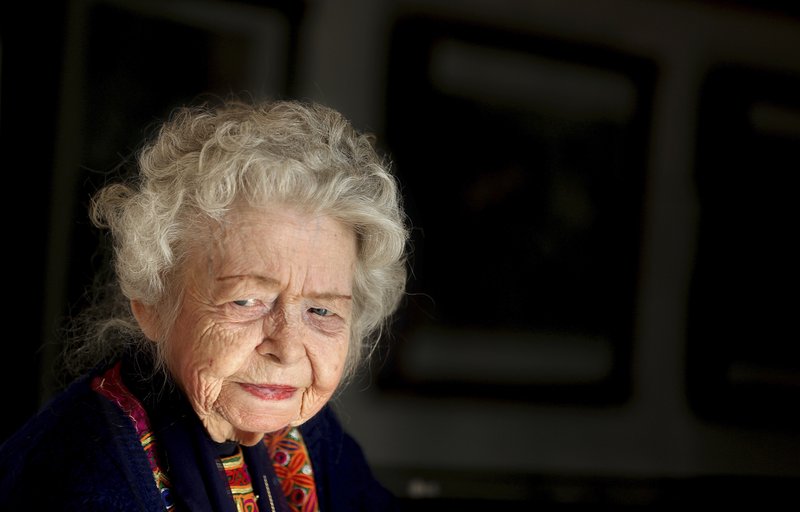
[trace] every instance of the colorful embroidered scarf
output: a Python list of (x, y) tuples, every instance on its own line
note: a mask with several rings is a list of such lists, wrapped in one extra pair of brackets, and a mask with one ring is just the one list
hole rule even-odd
[(218, 445), (209, 438), (193, 411), (180, 393), (162, 375), (152, 379), (144, 378), (150, 365), (140, 357), (126, 359), (95, 379), (92, 384), (95, 390), (119, 406), (131, 420), (149, 461), (155, 481), (167, 511), (196, 510), (209, 510), (229, 512), (254, 511), (317, 512), (318, 508), (311, 462), (301, 434), (297, 428), (288, 428), (265, 437), (264, 442), (252, 447), (238, 447), (232, 455), (221, 458), (217, 456)]

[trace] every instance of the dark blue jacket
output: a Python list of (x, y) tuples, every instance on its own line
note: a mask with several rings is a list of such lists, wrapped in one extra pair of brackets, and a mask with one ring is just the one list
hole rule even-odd
[[(57, 396), (0, 447), (0, 511), (46, 510), (91, 512), (96, 511), (164, 511), (163, 501), (155, 485), (150, 465), (132, 423), (119, 407), (94, 391), (89, 376), (75, 382)], [(343, 430), (332, 409), (328, 406), (301, 427), (314, 468), (321, 512), (352, 511), (398, 511), (396, 500), (374, 477), (359, 446), (354, 439)], [(286, 509), (281, 495), (276, 510)], [(209, 505), (207, 510), (217, 512), (216, 507)]]

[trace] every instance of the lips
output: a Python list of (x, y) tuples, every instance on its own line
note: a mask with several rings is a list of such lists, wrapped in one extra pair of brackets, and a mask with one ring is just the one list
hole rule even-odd
[(297, 390), (295, 387), (283, 385), (263, 385), (245, 384), (240, 384), (242, 388), (254, 396), (263, 400), (285, 400), (291, 398)]

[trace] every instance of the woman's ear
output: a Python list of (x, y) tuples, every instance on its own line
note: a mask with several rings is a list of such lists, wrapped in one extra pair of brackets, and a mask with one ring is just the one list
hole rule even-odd
[(153, 306), (145, 304), (136, 300), (130, 300), (131, 308), (134, 316), (142, 331), (148, 339), (155, 341), (159, 341), (159, 319), (156, 310)]

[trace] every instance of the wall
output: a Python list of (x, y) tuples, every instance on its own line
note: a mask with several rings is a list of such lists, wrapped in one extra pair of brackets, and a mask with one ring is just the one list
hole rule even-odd
[[(799, 163), (792, 149), (800, 135), (800, 107), (791, 92), (800, 79), (800, 19), (784, 12), (722, 2), (640, 1), (461, 1), (171, 2), (85, 1), (63, 3), (63, 26), (51, 19), (38, 34), (7, 24), (10, 19), (38, 20), (39, 13), (5, 10), (3, 34), (3, 133), (44, 170), (38, 200), (29, 280), (14, 287), (39, 290), (27, 303), (40, 306), (41, 320), (30, 312), (28, 339), (42, 338), (42, 348), (17, 348), (16, 358), (44, 366), (36, 380), (29, 370), (8, 380), (40, 387), (42, 400), (57, 386), (49, 370), (59, 347), (54, 341), (60, 315), (79, 305), (81, 292), (96, 266), (91, 248), (96, 241), (82, 216), (88, 195), (141, 136), (146, 126), (175, 103), (205, 91), (248, 90), (255, 94), (316, 99), (342, 110), (360, 128), (375, 132), (381, 145), (395, 154), (411, 207), (422, 216), (433, 190), (458, 190), (459, 170), (423, 180), (416, 165), (468, 166), (469, 158), (451, 157), (460, 144), (435, 129), (454, 125), (439, 115), (464, 102), (492, 120), (490, 131), (464, 131), (489, 147), (474, 153), (495, 166), (502, 148), (511, 163), (547, 177), (550, 183), (592, 183), (574, 187), (567, 213), (595, 206), (603, 209), (577, 221), (573, 238), (558, 238), (562, 250), (570, 240), (587, 244), (574, 265), (545, 267), (570, 280), (577, 265), (588, 265), (587, 279), (570, 282), (576, 293), (560, 291), (559, 280), (529, 282), (530, 317), (510, 327), (507, 317), (473, 330), (444, 322), (425, 324), (428, 341), (420, 340), (414, 316), (402, 317), (385, 365), (378, 364), (337, 399), (344, 421), (360, 441), (382, 479), (400, 495), (417, 498), (500, 499), (545, 503), (658, 503), (686, 498), (710, 499), (725, 487), (731, 501), (789, 495), (783, 479), (800, 477), (798, 424), (785, 412), (797, 404), (798, 374), (789, 321), (797, 276), (791, 265), (796, 251), (783, 240), (795, 226), (788, 179)], [(447, 308), (452, 297), (430, 295), (441, 267), (429, 267), (409, 304)], [(497, 119), (514, 119), (517, 135), (536, 134), (531, 147), (549, 155), (555, 143), (564, 145), (566, 156), (526, 156), (526, 140), (507, 148), (509, 128)], [(15, 132), (31, 117), (9, 93), (38, 101), (37, 143)], [(418, 247), (432, 252), (436, 242), (422, 236), (457, 221), (414, 217)], [(427, 35), (406, 36), (404, 49), (392, 45), (398, 21), (421, 18)], [(487, 316), (496, 295), (464, 298), (464, 315)], [(438, 62), (417, 41), (458, 43)], [(523, 333), (519, 358), (496, 355), (519, 341), (502, 329)], [(44, 49), (25, 58), (20, 40), (39, 37)], [(502, 284), (485, 290), (517, 289), (513, 271), (499, 274)], [(476, 45), (518, 65), (510, 69), (474, 50)], [(501, 201), (498, 229), (518, 212)], [(573, 369), (578, 377), (569, 380), (540, 361)], [(530, 224), (565, 234), (549, 216)], [(442, 345), (449, 348), (432, 363), (423, 354)], [(763, 279), (791, 293), (776, 300)], [(28, 191), (27, 173), (18, 173), (14, 187)], [(604, 162), (608, 142), (621, 154)], [(419, 358), (409, 370), (402, 358), (410, 352)], [(492, 245), (485, 258), (504, 253), (503, 245)], [(548, 317), (536, 314), (552, 302), (558, 305)], [(472, 178), (502, 176), (494, 167)], [(404, 116), (397, 102), (420, 110)], [(459, 366), (454, 379), (435, 377)], [(30, 393), (18, 418), (33, 407)], [(419, 57), (430, 58), (430, 68), (419, 67)]]

